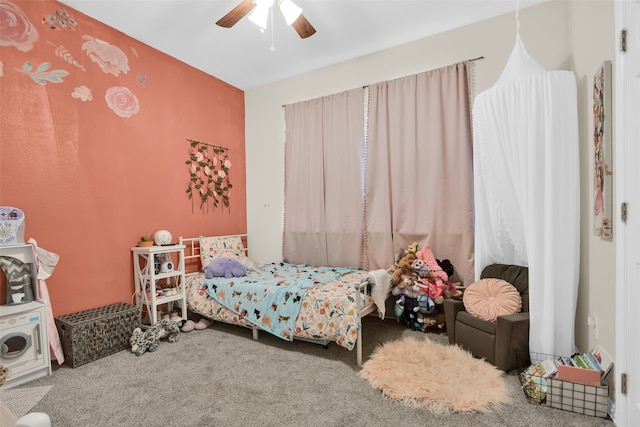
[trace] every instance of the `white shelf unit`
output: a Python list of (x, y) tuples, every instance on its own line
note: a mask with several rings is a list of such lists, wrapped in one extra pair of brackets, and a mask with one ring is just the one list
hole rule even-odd
[[(158, 307), (167, 304), (169, 312), (173, 309), (173, 305), (177, 302), (181, 310), (181, 318), (186, 321), (187, 315), (184, 254), (185, 245), (177, 245), (138, 247), (132, 247), (135, 287), (136, 304), (141, 312), (144, 307), (152, 325), (158, 321), (157, 315)], [(165, 262), (169, 260), (173, 265), (173, 269), (168, 272), (159, 272), (157, 266), (161, 261)], [(156, 294), (159, 289), (167, 290), (173, 294), (159, 296)]]

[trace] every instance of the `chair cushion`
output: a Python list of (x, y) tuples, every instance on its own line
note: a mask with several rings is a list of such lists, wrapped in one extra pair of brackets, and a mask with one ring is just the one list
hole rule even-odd
[(490, 278), (497, 278), (505, 280), (517, 288), (522, 298), (522, 311), (529, 311), (528, 282), (528, 267), (508, 264), (491, 264), (484, 268), (479, 279)]
[(487, 278), (475, 282), (468, 286), (463, 295), (463, 301), (465, 308), (468, 313), (487, 321), (495, 322), (498, 316), (519, 313), (522, 309), (522, 297), (516, 288), (508, 282), (504, 280), (495, 278)]

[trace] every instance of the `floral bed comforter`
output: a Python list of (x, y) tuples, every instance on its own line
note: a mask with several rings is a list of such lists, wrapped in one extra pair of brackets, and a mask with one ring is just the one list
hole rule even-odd
[[(319, 283), (315, 286), (308, 289), (302, 299), (299, 312), (293, 328), (294, 338), (318, 339), (334, 341), (339, 345), (350, 350), (354, 348), (357, 337), (358, 324), (357, 320), (355, 286), (367, 278), (367, 272), (358, 270), (349, 272), (343, 276), (325, 283)], [(208, 294), (209, 287), (203, 273), (187, 277), (187, 292), (188, 308), (194, 312), (210, 319), (233, 324), (248, 326), (253, 325), (250, 321), (233, 310), (222, 305)], [(269, 271), (274, 275), (274, 279), (278, 280), (298, 274), (306, 274), (306, 271), (293, 271), (312, 267), (278, 263), (264, 265), (255, 271), (263, 275), (265, 271)], [(364, 300), (364, 307), (370, 306), (374, 303), (368, 295)], [(252, 271), (248, 271), (244, 278), (251, 280)]]

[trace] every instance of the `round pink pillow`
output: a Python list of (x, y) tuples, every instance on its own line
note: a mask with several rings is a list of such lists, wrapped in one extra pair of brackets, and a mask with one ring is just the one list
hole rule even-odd
[(522, 297), (516, 288), (511, 284), (505, 280), (494, 278), (486, 278), (473, 283), (467, 287), (463, 295), (463, 303), (467, 312), (484, 320), (495, 322), (498, 316), (519, 313), (522, 309)]

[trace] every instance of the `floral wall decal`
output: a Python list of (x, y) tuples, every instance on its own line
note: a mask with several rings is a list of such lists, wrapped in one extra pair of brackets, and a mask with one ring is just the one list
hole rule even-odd
[(27, 61), (20, 71), (30, 76), (35, 83), (46, 86), (47, 82), (54, 83), (59, 83), (63, 82), (62, 76), (63, 77), (69, 76), (69, 72), (62, 70), (55, 70), (47, 71), (52, 64), (48, 62), (43, 62), (33, 71), (33, 64), (29, 61)]
[(64, 46), (60, 45), (57, 46), (49, 41), (47, 43), (55, 48), (55, 54), (62, 59), (68, 63), (75, 66), (84, 71), (85, 71), (85, 67), (78, 63), (71, 53)]
[(98, 64), (101, 69), (106, 73), (111, 74), (117, 77), (121, 72), (126, 75), (129, 70), (128, 58), (122, 50), (116, 46), (112, 45), (107, 42), (85, 34), (82, 38), (88, 40), (82, 44), (82, 50), (84, 50), (92, 61)]
[(91, 89), (83, 85), (82, 86), (76, 87), (72, 93), (71, 97), (79, 99), (82, 101), (90, 101), (93, 99)]
[(127, 87), (112, 87), (106, 90), (105, 99), (107, 104), (118, 116), (127, 118), (132, 116), (140, 111), (139, 103), (137, 98)]
[(38, 39), (38, 30), (33, 26), (28, 18), (19, 7), (6, 0), (0, 0), (0, 46), (15, 46), (18, 50), (26, 52), (32, 49), (35, 41)]
[(50, 14), (41, 20), (44, 24), (48, 24), (50, 29), (56, 30), (57, 29), (68, 29), (75, 30), (77, 23), (74, 18), (71, 17), (65, 9), (59, 10), (61, 11), (56, 10), (55, 14)]
[(185, 163), (190, 166), (190, 179), (186, 192), (190, 200), (192, 200), (192, 211), (193, 209), (193, 201), (196, 196), (200, 198), (200, 209), (203, 210), (208, 206), (209, 201), (211, 201), (215, 209), (221, 202), (227, 209), (230, 205), (230, 192), (232, 185), (229, 180), (229, 171), (231, 167), (231, 163), (228, 157), (229, 150), (228, 148), (189, 139), (186, 140), (190, 143), (189, 151), (189, 159)]
[(146, 88), (146, 83), (148, 76), (145, 74), (137, 74), (136, 77), (136, 79), (140, 84), (143, 88)]
[[(31, 212), (28, 230), (40, 242), (49, 242), (57, 253), (66, 254), (79, 268), (56, 271), (56, 286), (51, 287), (51, 304), (57, 313), (70, 313), (102, 305), (107, 301), (126, 301), (130, 296), (132, 284), (130, 257), (114, 256), (134, 244), (145, 230), (170, 229), (175, 236), (196, 233), (200, 230), (246, 230), (245, 92), (175, 59), (111, 27), (54, 0), (0, 0), (0, 59), (4, 74), (0, 79), (0, 202), (6, 200)], [(194, 195), (193, 204), (186, 196), (189, 165), (183, 164), (188, 158), (189, 136), (218, 143), (230, 149), (229, 159), (233, 162), (233, 201), (227, 209), (221, 201), (215, 210), (211, 196), (204, 212), (199, 209), (201, 197)], [(81, 37), (86, 34), (104, 40), (125, 52), (128, 61), (113, 60), (119, 75), (103, 71), (81, 46), (90, 39)], [(40, 76), (46, 85), (37, 84), (22, 68), (29, 60), (32, 72), (36, 72), (41, 63), (50, 63), (44, 74), (60, 68), (70, 73), (59, 83), (53, 83)], [(93, 259), (112, 260), (114, 275), (98, 275), (91, 287), (82, 286), (76, 276), (91, 274)], [(64, 8), (77, 22), (76, 28), (53, 29), (41, 19)], [(52, 206), (73, 206), (75, 223), (61, 240), (59, 227), (70, 215), (63, 209), (46, 209)], [(90, 251), (81, 243), (87, 234), (101, 242)], [(195, 212), (185, 223), (184, 216), (192, 204)], [(29, 22), (37, 28), (37, 38)]]

